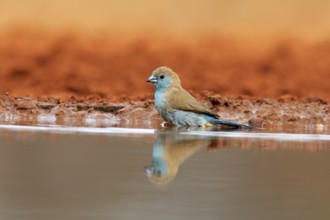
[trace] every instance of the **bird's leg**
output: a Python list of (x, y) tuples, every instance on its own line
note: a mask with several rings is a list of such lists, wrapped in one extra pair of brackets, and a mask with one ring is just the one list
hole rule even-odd
[(161, 124), (161, 127), (164, 128), (169, 127), (173, 127), (173, 123), (167, 121), (163, 121)]

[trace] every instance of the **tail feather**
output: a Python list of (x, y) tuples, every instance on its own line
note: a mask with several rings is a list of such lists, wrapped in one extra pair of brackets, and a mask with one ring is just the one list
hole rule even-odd
[(251, 127), (251, 126), (239, 123), (228, 121), (220, 119), (218, 119), (214, 122), (217, 124), (219, 124), (229, 126), (235, 128), (243, 127), (251, 129), (254, 127)]

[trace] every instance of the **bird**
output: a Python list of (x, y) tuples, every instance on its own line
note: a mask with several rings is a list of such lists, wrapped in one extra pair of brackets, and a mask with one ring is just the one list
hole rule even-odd
[(198, 101), (188, 92), (183, 88), (179, 77), (173, 70), (166, 66), (162, 66), (154, 70), (151, 76), (145, 81), (152, 83), (155, 89), (154, 97), (155, 101), (155, 106), (162, 118), (167, 122), (173, 123), (178, 127), (216, 127), (227, 126), (234, 129), (241, 128), (252, 128), (251, 126), (221, 119), (220, 116)]

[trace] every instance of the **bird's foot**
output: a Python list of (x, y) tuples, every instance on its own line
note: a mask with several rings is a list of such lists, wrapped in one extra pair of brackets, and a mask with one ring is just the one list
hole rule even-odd
[(174, 127), (173, 126), (175, 125), (173, 123), (164, 121), (164, 122), (161, 123), (161, 127), (164, 128)]

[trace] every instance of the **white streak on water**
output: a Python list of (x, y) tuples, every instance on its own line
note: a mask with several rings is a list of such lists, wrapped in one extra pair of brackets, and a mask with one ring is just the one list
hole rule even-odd
[[(300, 134), (278, 133), (239, 132), (207, 131), (193, 131), (179, 132), (179, 131), (175, 134), (190, 135), (209, 137), (215, 137), (222, 138), (220, 137), (233, 138), (238, 138), (261, 139), (267, 139), (295, 141), (330, 141), (330, 134)], [(85, 127), (72, 127), (50, 126), (32, 126), (10, 125), (0, 125), (0, 129), (15, 131), (33, 131), (44, 132), (67, 133), (79, 133), (102, 134), (138, 134), (142, 135), (149, 134), (156, 134), (158, 130), (154, 129), (129, 128), (105, 127), (107, 128)], [(159, 131), (163, 134), (167, 131)], [(168, 135), (173, 135), (173, 131)]]
[(214, 137), (220, 137), (235, 138), (266, 139), (271, 139), (299, 141), (316, 141), (314, 140), (330, 141), (330, 135), (324, 134), (301, 134), (279, 133), (259, 133), (237, 132), (222, 132), (202, 131), (189, 131), (191, 132), (186, 132), (182, 134), (189, 135), (203, 136)]
[(86, 133), (107, 134), (154, 134), (156, 130), (150, 129), (145, 129), (125, 128), (121, 128), (109, 127), (105, 128), (85, 127), (66, 127), (54, 126), (50, 127), (42, 126), (32, 126), (10, 125), (0, 125), (0, 129), (5, 129), (15, 131), (33, 131), (48, 132), (69, 133)]

